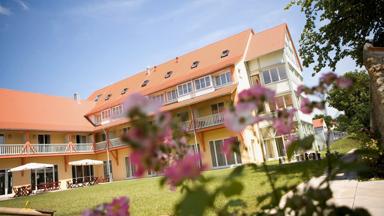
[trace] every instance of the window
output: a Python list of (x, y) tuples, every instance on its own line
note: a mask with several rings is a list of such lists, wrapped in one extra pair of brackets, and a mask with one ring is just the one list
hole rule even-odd
[(144, 80), (141, 86), (141, 87), (145, 87), (149, 82), (149, 80)]
[(150, 100), (156, 101), (162, 104), (164, 103), (164, 95), (162, 94), (158, 94), (160, 95), (154, 95), (150, 96)]
[(211, 110), (212, 114), (215, 114), (220, 113), (224, 111), (224, 104), (223, 102), (219, 102), (221, 103), (213, 104), (211, 106)]
[(172, 102), (176, 101), (178, 96), (177, 94), (177, 90), (175, 89), (173, 90), (172, 90), (168, 92), (167, 93), (167, 100), (169, 103)]
[(112, 95), (113, 94), (108, 94), (107, 96), (106, 94), (105, 101), (109, 100)]
[(169, 78), (172, 74), (173, 72), (172, 71), (168, 71), (165, 75), (164, 77), (165, 79)]
[[(55, 182), (59, 181), (58, 170), (58, 166), (56, 165), (53, 166), (55, 167), (49, 167), (41, 169), (31, 170), (31, 180), (32, 188), (35, 188), (37, 184), (38, 188), (39, 186), (39, 185), (48, 183), (49, 182)], [(36, 177), (35, 175), (36, 173)]]
[(195, 82), (195, 86), (196, 90), (204, 89), (210, 87), (211, 85), (211, 80), (210, 76), (205, 76), (207, 77), (203, 77), (198, 79), (193, 82)]
[(275, 102), (269, 102), (270, 111), (273, 112), (277, 110), (278, 109), (282, 109), (289, 108), (293, 106), (292, 99), (291, 95), (289, 94), (281, 96), (279, 96), (275, 97)]
[(90, 178), (93, 178), (94, 176), (94, 169), (93, 165), (87, 165), (85, 166), (72, 166), (72, 178), (73, 182), (77, 182), (79, 183), (84, 182), (88, 182)]
[(188, 121), (189, 119), (189, 113), (186, 111), (178, 113), (176, 115), (179, 120), (185, 122), (183, 121)]
[(123, 133), (126, 134), (130, 129), (130, 127), (127, 127), (123, 128)]
[(136, 171), (136, 167), (135, 166), (132, 162), (130, 158), (131, 157), (125, 157), (126, 172), (126, 176), (127, 178), (131, 178), (135, 176)]
[(260, 85), (260, 78), (259, 74), (257, 74), (252, 76), (251, 77), (251, 84), (254, 85)]
[(274, 82), (276, 82), (287, 79), (287, 74), (285, 69), (285, 65), (280, 65), (280, 66), (272, 68), (265, 70), (262, 71), (263, 78), (264, 84), (268, 84)]
[(96, 114), (94, 117), (95, 122), (93, 123), (97, 124), (101, 123), (101, 115), (100, 114)]
[(103, 94), (100, 94), (96, 96), (94, 100), (94, 102), (98, 102), (100, 98), (102, 95)]
[(109, 119), (111, 115), (111, 110), (109, 109), (102, 111), (101, 115), (101, 119), (104, 120)]
[(76, 143), (86, 143), (86, 136), (82, 135), (76, 135)]
[(121, 95), (125, 94), (127, 92), (128, 88), (124, 88), (121, 92)]
[(119, 106), (112, 107), (111, 110), (111, 114), (113, 117), (121, 115), (123, 112), (123, 110), (122, 105), (117, 105)]
[(181, 96), (188, 94), (192, 92), (192, 84), (193, 83), (189, 82), (178, 86), (178, 95)]
[(4, 134), (0, 134), (0, 144), (5, 144), (5, 141)]
[(226, 72), (226, 73), (221, 74), (217, 76), (216, 75), (214, 79), (215, 81), (215, 85), (217, 86), (221, 86), (231, 83), (231, 74), (230, 72)]
[(42, 153), (44, 152), (48, 152), (48, 150), (49, 150), (47, 145), (45, 144), (50, 144), (51, 143), (50, 140), (51, 142), (50, 135), (48, 134), (39, 134), (38, 137), (38, 144), (43, 144), (45, 145), (39, 145), (38, 148), (38, 152)]
[[(109, 177), (107, 161), (103, 161), (103, 167), (104, 173), (104, 177), (110, 179), (108, 178), (113, 176), (110, 176)], [(109, 170), (111, 175), (112, 175), (113, 171), (112, 173), (112, 163), (110, 159), (109, 161)]]
[(271, 83), (271, 79), (270, 76), (269, 71), (263, 71), (262, 73), (264, 80), (264, 84), (268, 84)]
[(199, 61), (194, 61), (191, 66), (191, 69), (195, 68), (199, 65)]
[(213, 141), (209, 141), (211, 155), (212, 161), (212, 166), (215, 167), (220, 167), (227, 166), (235, 164), (242, 164), (241, 157), (238, 153), (233, 153), (233, 156), (227, 158), (227, 157), (222, 151), (224, 140), (217, 140)]
[(221, 58), (227, 57), (229, 54), (229, 50), (224, 50), (223, 52), (222, 50)]

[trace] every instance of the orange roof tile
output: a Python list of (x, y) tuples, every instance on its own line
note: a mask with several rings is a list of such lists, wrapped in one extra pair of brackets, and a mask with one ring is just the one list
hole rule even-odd
[(319, 118), (321, 119), (315, 119), (312, 121), (314, 129), (315, 128), (317, 128), (325, 126), (324, 125), (323, 118)]
[[(188, 53), (166, 62), (150, 69), (150, 73), (143, 71), (111, 85), (96, 91), (87, 98), (92, 102), (97, 95), (102, 94), (102, 98), (97, 102), (95, 108), (88, 113), (89, 114), (94, 113), (115, 105), (119, 103), (130, 94), (138, 92), (146, 95), (165, 89), (194, 78), (208, 74), (237, 63), (244, 54), (248, 39), (252, 32), (251, 28), (240, 33)], [(169, 71), (174, 71), (171, 77), (166, 80), (163, 76)], [(229, 50), (229, 54), (226, 58), (221, 58), (221, 53), (225, 50)], [(199, 61), (199, 64), (197, 68), (191, 69), (191, 66), (194, 61)], [(122, 96), (120, 93), (125, 86), (129, 88), (126, 94)], [(113, 95), (108, 101), (104, 101), (104, 96), (110, 93)], [(147, 87), (141, 87), (141, 85), (145, 79), (149, 80)]]
[(68, 98), (18, 91), (6, 89), (0, 89), (0, 129), (13, 130), (28, 130), (51, 131), (73, 131), (84, 132), (92, 131), (93, 127), (84, 117), (85, 113), (93, 107), (93, 104), (87, 101), (81, 101), (78, 103), (72, 99)]

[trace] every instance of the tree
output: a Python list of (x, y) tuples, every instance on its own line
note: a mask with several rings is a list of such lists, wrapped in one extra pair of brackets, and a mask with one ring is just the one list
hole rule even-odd
[(295, 5), (301, 7), (301, 11), (305, 14), (306, 22), (304, 29), (301, 35), (299, 52), (303, 60), (303, 64), (306, 68), (313, 63), (315, 63), (314, 69), (316, 73), (326, 66), (328, 66), (334, 70), (338, 61), (348, 56), (353, 58), (360, 67), (363, 63), (363, 47), (366, 42), (370, 41), (375, 46), (384, 46), (384, 0), (293, 0), (287, 5), (287, 9)]
[(353, 81), (353, 88), (346, 89), (336, 88), (332, 88), (329, 93), (327, 100), (330, 106), (346, 113), (338, 118), (337, 117), (339, 128), (343, 128), (350, 132), (357, 132), (365, 128), (369, 128), (370, 111), (369, 106), (369, 78), (368, 74), (364, 71), (345, 72), (345, 76)]

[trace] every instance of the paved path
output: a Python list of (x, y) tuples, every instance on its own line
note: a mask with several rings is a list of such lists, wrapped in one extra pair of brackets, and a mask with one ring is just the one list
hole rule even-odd
[(348, 206), (352, 208), (361, 207), (366, 208), (372, 215), (377, 216), (384, 216), (384, 181), (370, 181), (360, 182), (356, 180), (336, 180), (331, 182), (331, 188), (333, 192), (333, 200), (336, 205), (344, 205)]

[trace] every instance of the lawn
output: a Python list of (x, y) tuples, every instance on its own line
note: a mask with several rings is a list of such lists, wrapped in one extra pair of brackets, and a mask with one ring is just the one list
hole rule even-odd
[(336, 152), (336, 151), (342, 154), (346, 154), (348, 152), (353, 149), (356, 149), (361, 147), (361, 142), (356, 138), (354, 138), (350, 136), (347, 136), (343, 138), (336, 141), (330, 145), (330, 148), (331, 152)]
[[(34, 196), (19, 198), (0, 202), (0, 206), (17, 207), (25, 207), (28, 201), (27, 207), (41, 209), (52, 209), (57, 211), (57, 215), (79, 215), (83, 209), (89, 208), (103, 202), (110, 201), (113, 197), (122, 196), (129, 196), (131, 203), (131, 211), (132, 215), (168, 215), (172, 214), (173, 206), (183, 195), (178, 191), (171, 191), (166, 187), (162, 188), (158, 185), (160, 177), (128, 180), (82, 188), (74, 189), (65, 191), (45, 193)], [(292, 164), (280, 165), (268, 165), (277, 181), (277, 187), (293, 186), (315, 175), (319, 175), (323, 174), (324, 166), (324, 161), (311, 161)], [(265, 183), (266, 177), (261, 168), (253, 169), (247, 168), (242, 179), (245, 189), (241, 196), (247, 203), (250, 209), (257, 209), (256, 204), (257, 204), (256, 197), (260, 196), (271, 191), (269, 185)], [(233, 169), (221, 169), (223, 170), (206, 171), (204, 175), (217, 177), (215, 182), (209, 186), (213, 188), (218, 185), (225, 175), (226, 175)], [(222, 205), (225, 200), (224, 198), (214, 203), (218, 206)]]

